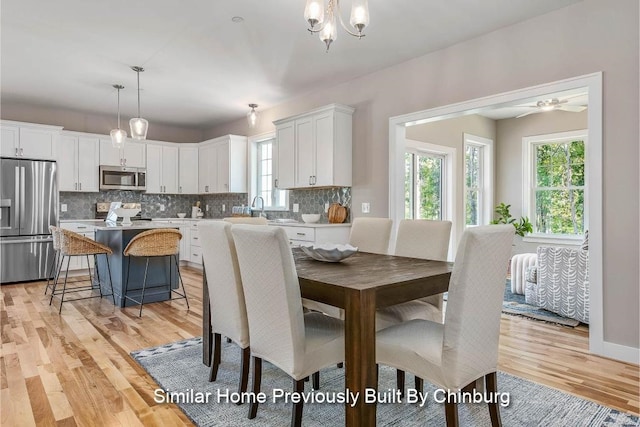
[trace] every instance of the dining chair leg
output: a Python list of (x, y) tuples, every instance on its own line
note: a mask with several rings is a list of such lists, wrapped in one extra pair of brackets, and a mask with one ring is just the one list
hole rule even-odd
[(417, 391), (422, 392), (424, 388), (424, 380), (421, 378), (417, 376), (415, 376), (415, 388)]
[[(291, 427), (300, 427), (302, 424), (303, 404), (303, 400), (301, 400), (293, 404)], [(297, 380), (293, 380), (294, 389), (294, 393), (304, 393), (304, 380)]]
[[(247, 348), (242, 349), (241, 368), (241, 374), (240, 379), (239, 388), (238, 392), (241, 394), (247, 392), (248, 379), (249, 375), (250, 357), (251, 353), (250, 351), (250, 347), (245, 347)], [(241, 401), (238, 401), (238, 405), (242, 403)]]
[(214, 337), (214, 347), (213, 358), (210, 371), (209, 382), (214, 382), (217, 378), (217, 374), (221, 358), (221, 334), (215, 332)]
[[(253, 384), (252, 391), (254, 396), (257, 396), (260, 391), (262, 371), (262, 359), (258, 357), (252, 357), (253, 361), (254, 370), (253, 371)], [(258, 403), (256, 399), (252, 399), (250, 404), (248, 418), (252, 419), (256, 417), (258, 408)]]
[(341, 368), (340, 369), (344, 367), (344, 363), (343, 362), (339, 362), (337, 365), (337, 368)]
[(319, 390), (320, 386), (320, 376), (319, 372), (320, 371), (316, 372), (312, 375), (312, 385), (314, 390)]
[(405, 376), (405, 371), (398, 369), (396, 371), (396, 376), (397, 388), (400, 392), (400, 397), (404, 397), (405, 391), (405, 380), (406, 374)]
[(445, 402), (445, 407), (446, 423), (447, 427), (458, 427), (459, 424), (458, 417), (457, 403)]
[[(497, 376), (496, 372), (493, 372), (485, 375), (487, 395), (492, 396), (496, 396), (497, 390)], [(498, 403), (494, 401), (495, 402), (488, 403), (491, 421), (492, 427), (501, 427), (501, 420)]]

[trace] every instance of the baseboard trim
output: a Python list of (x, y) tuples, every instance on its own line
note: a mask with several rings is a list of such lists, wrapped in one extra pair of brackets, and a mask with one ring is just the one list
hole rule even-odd
[(614, 359), (633, 364), (640, 365), (640, 349), (632, 347), (604, 341), (602, 346), (603, 352), (603, 356)]

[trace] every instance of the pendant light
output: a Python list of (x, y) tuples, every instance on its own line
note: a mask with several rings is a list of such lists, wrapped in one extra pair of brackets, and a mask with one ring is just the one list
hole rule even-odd
[(131, 138), (138, 140), (142, 140), (146, 139), (148, 128), (148, 121), (140, 117), (140, 88), (139, 77), (141, 72), (144, 72), (144, 68), (137, 66), (132, 66), (131, 69), (137, 73), (137, 92), (138, 110), (138, 114), (136, 118), (131, 118), (129, 124), (130, 124)]
[(258, 120), (258, 111), (257, 113), (255, 109), (259, 106), (257, 104), (251, 103), (253, 104), (248, 104), (248, 105), (251, 109), (249, 113), (247, 113), (247, 120), (250, 128), (254, 128), (257, 124)]
[(119, 84), (114, 84), (113, 87), (117, 89), (117, 128), (110, 131), (111, 140), (114, 147), (119, 148), (123, 147), (127, 137), (126, 131), (120, 128), (120, 102), (119, 91), (125, 87)]

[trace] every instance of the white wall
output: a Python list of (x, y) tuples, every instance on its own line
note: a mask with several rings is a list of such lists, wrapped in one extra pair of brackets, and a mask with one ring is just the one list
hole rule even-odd
[[(117, 118), (115, 110), (113, 115), (95, 114), (60, 108), (53, 108), (42, 106), (36, 106), (2, 99), (0, 113), (2, 119), (61, 126), (66, 130), (102, 134), (108, 135), (117, 125)], [(148, 139), (173, 142), (200, 142), (204, 140), (202, 130), (151, 122), (149, 124)], [(129, 133), (129, 117), (121, 116), (121, 127)]]
[(637, 348), (640, 346), (639, 283), (637, 262), (640, 258), (637, 228), (639, 215), (639, 193), (628, 190), (639, 183), (637, 162), (639, 157), (638, 146), (639, 40), (638, 29), (639, 13), (637, 0), (586, 0), (576, 4), (502, 29), (325, 90), (309, 93), (264, 111), (260, 127), (250, 131), (243, 119), (205, 131), (206, 138), (232, 133), (252, 135), (273, 130), (271, 121), (334, 102), (355, 106), (353, 155), (354, 163), (353, 207), (368, 200), (374, 216), (388, 216), (388, 122), (391, 117), (599, 71), (603, 71), (603, 140), (604, 292), (604, 341)]

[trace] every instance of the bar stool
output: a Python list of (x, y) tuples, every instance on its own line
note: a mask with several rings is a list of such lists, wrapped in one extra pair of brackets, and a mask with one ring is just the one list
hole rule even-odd
[(46, 296), (50, 287), (52, 288), (55, 280), (56, 280), (59, 273), (60, 249), (60, 232), (58, 227), (54, 226), (48, 226), (52, 236), (53, 242), (54, 255), (50, 266), (49, 273), (47, 277), (47, 284), (45, 290), (45, 294)]
[[(178, 276), (183, 293), (171, 288), (171, 283), (167, 284), (150, 286), (148, 289), (163, 287), (165, 290), (146, 295), (149, 296), (167, 292), (166, 286), (169, 286), (169, 291), (178, 295), (186, 301), (187, 309), (189, 309), (189, 305), (183, 281), (180, 272), (177, 256), (179, 252), (180, 242), (182, 235), (178, 230), (172, 229), (156, 229), (143, 232), (133, 237), (123, 252), (124, 255), (130, 257), (146, 257), (146, 263), (144, 277), (141, 292), (140, 301), (128, 295), (129, 274), (130, 270), (131, 260), (128, 261), (125, 286), (123, 294), (124, 298), (132, 301), (140, 305), (139, 315), (141, 318), (145, 295), (149, 264), (149, 259), (153, 257), (166, 257), (173, 258), (176, 266)], [(171, 280), (171, 261), (169, 264), (170, 271), (169, 280)]]
[[(58, 272), (55, 277), (49, 305), (51, 305), (54, 297), (60, 294), (61, 298), (59, 312), (60, 313), (64, 302), (66, 293), (98, 290), (100, 295), (92, 295), (87, 297), (77, 298), (68, 301), (74, 301), (111, 295), (115, 306), (115, 301), (108, 255), (112, 255), (112, 250), (108, 247), (79, 234), (65, 229), (57, 228), (57, 232), (59, 240), (59, 251), (60, 263), (58, 268)], [(89, 272), (88, 285), (80, 286), (74, 286), (68, 289), (66, 288), (68, 283), (76, 284), (84, 281), (68, 282), (68, 276), (70, 260), (74, 257), (86, 256)], [(103, 255), (105, 256), (111, 294), (103, 295), (99, 271), (97, 267), (97, 255)], [(64, 282), (62, 290), (57, 289), (61, 271), (66, 257), (67, 263), (65, 274)], [(89, 256), (94, 256), (94, 273), (92, 276), (89, 261)]]

